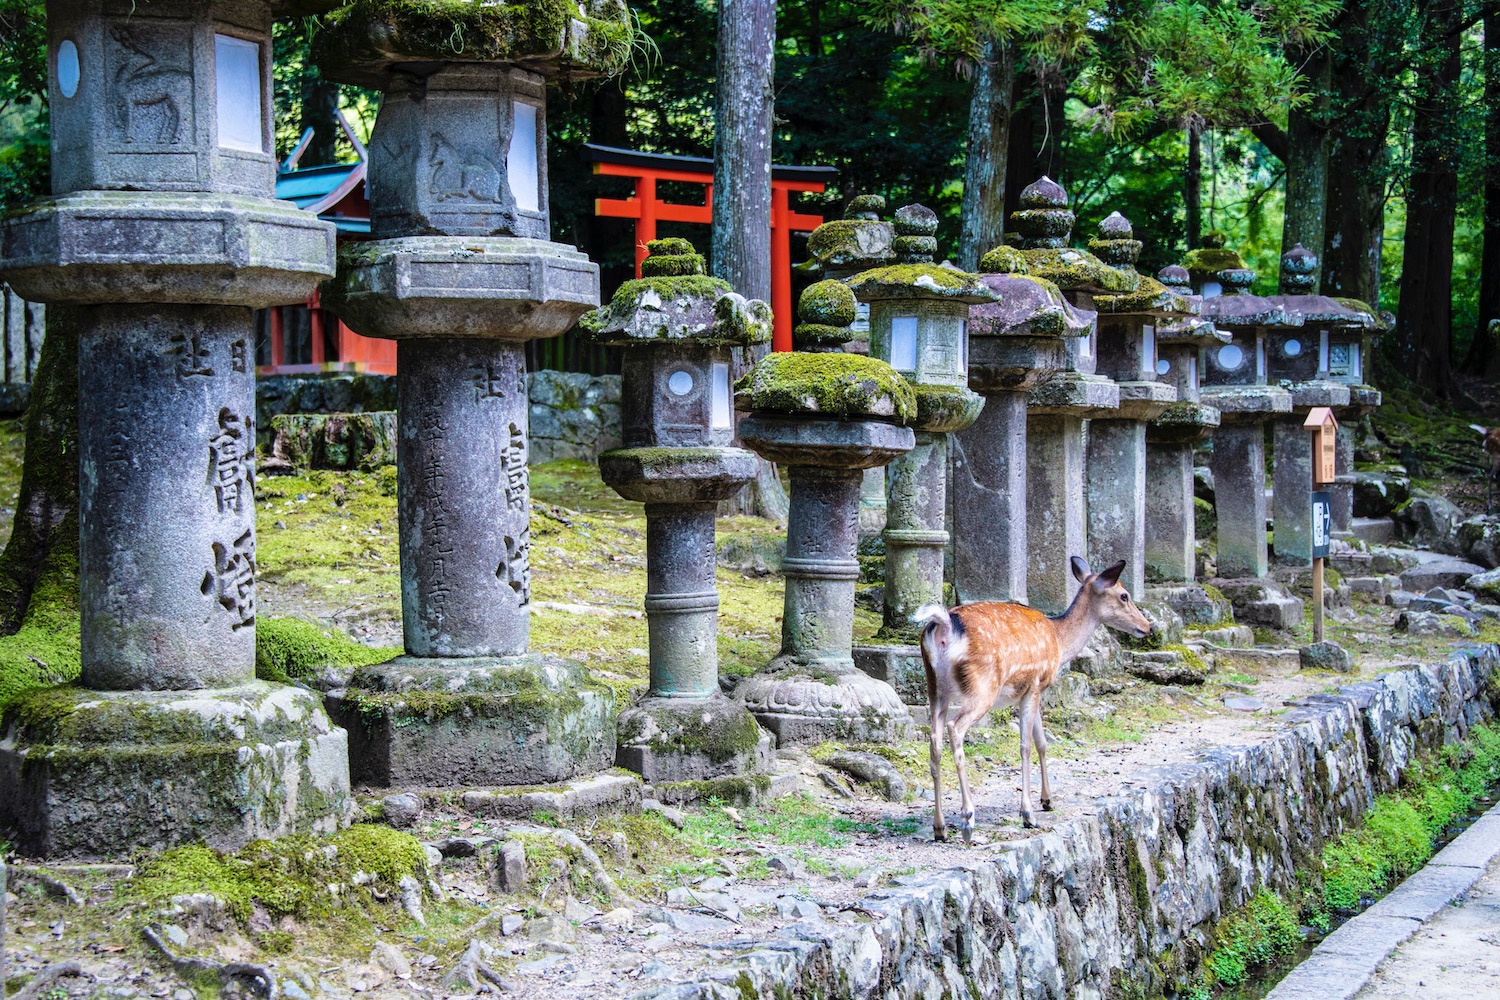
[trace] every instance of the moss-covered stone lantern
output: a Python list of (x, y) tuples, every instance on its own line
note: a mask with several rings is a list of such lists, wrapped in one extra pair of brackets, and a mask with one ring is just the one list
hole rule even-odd
[(256, 680), (254, 308), (303, 301), (333, 269), (333, 227), (275, 197), (271, 31), (273, 16), (326, 12), (334, 3), (263, 0), (159, 0), (143, 5), (101, 0), (46, 4), (52, 195), (8, 215), (0, 225), (0, 275), (26, 300), (75, 307), (78, 343), (79, 579), (82, 686), (35, 691), (8, 704), (0, 753), (0, 823), (18, 832), (17, 846), (30, 855), (87, 857), (196, 840), (231, 849), (255, 838), (338, 828), (351, 805), (346, 740), (311, 691)]
[(600, 455), (600, 475), (620, 496), (646, 504), (648, 589), (645, 598), (650, 650), (650, 686), (645, 697), (619, 715), (617, 763), (637, 772), (654, 785), (762, 770), (769, 766), (771, 742), (742, 704), (729, 700), (720, 691), (717, 664), (717, 612), (715, 518), (718, 502), (732, 496), (757, 473), (759, 459), (751, 452), (731, 446), (734, 430), (731, 378), (732, 349), (770, 341), (771, 313), (764, 301), (745, 302), (725, 281), (704, 276), (703, 259), (685, 239), (666, 239), (649, 242), (641, 279), (624, 283), (606, 308), (586, 316), (581, 324), (595, 343), (624, 348), (622, 387), (622, 448)]
[[(809, 236), (807, 247), (809, 258), (805, 268), (825, 281), (847, 282), (854, 276), (870, 269), (895, 263), (896, 257), (892, 244), (895, 236), (892, 224), (880, 218), (886, 207), (885, 199), (880, 195), (861, 194), (851, 198), (842, 219), (830, 220), (817, 227)], [(873, 468), (866, 471), (861, 491), (860, 510), (860, 532), (862, 540), (873, 540), (885, 529), (887, 517), (884, 469)], [(854, 354), (869, 354), (869, 303), (855, 300), (855, 317), (847, 325), (842, 350)], [(827, 341), (815, 346), (810, 343), (811, 332), (799, 340), (794, 329), (794, 342), (799, 350), (826, 350)], [(816, 308), (827, 296), (821, 292), (811, 301), (804, 294), (802, 306)], [(804, 323), (838, 325), (804, 317)], [(832, 332), (824, 331), (825, 338)]]
[[(1178, 585), (1193, 581), (1196, 575), (1196, 539), (1194, 449), (1220, 425), (1219, 411), (1201, 401), (1199, 353), (1229, 343), (1230, 336), (1199, 316), (1191, 314), (1161, 323), (1156, 329), (1157, 377), (1175, 386), (1179, 399), (1147, 424), (1146, 517), (1146, 568), (1148, 581)], [(1198, 297), (1191, 294), (1189, 273), (1179, 265), (1169, 265), (1157, 273), (1158, 282), (1197, 305)]]
[(870, 304), (870, 354), (888, 363), (911, 383), (918, 409), (910, 424), (916, 432), (915, 448), (891, 462), (887, 480), (887, 526), (885, 532), (884, 634), (892, 638), (914, 638), (911, 616), (922, 605), (943, 602), (944, 554), (949, 538), (946, 528), (946, 493), (948, 441), (952, 432), (971, 426), (982, 409), (984, 399), (967, 388), (967, 325), (970, 306), (994, 300), (995, 294), (974, 275), (931, 263), (936, 247), (937, 214), (918, 204), (899, 209), (895, 217), (897, 265), (869, 270), (849, 280), (855, 297)]
[[(1283, 255), (1279, 302), (1302, 321), (1302, 327), (1287, 331), (1271, 331), (1268, 344), (1269, 377), (1289, 384), (1298, 425), (1313, 405), (1334, 407), (1340, 420), (1336, 456), (1337, 481), (1331, 485), (1333, 530), (1347, 533), (1352, 515), (1353, 444), (1358, 418), (1381, 404), (1381, 391), (1363, 383), (1363, 365), (1372, 339), (1379, 331), (1382, 323), (1364, 303), (1315, 294), (1319, 264), (1318, 257), (1299, 243)], [(1309, 519), (1297, 515), (1305, 507), (1312, 462), (1308, 431), (1294, 429), (1290, 418), (1276, 424), (1274, 507), (1277, 560), (1304, 566), (1312, 557)]]
[(557, 79), (615, 73), (628, 59), (632, 32), (629, 10), (617, 0), (582, 5), (566, 0), (507, 5), (441, 0), (356, 0), (329, 18), (315, 40), (314, 53), (326, 78), (384, 91), (370, 145), (371, 241), (346, 247), (336, 280), (324, 285), (323, 302), (360, 334), (398, 341), (398, 494), (405, 657), (356, 672), (347, 693), (329, 702), (358, 722), (352, 762), (356, 778), (377, 785), (531, 785), (564, 780), (609, 766), (616, 756), (613, 693), (572, 662), (530, 652), (528, 409), (524, 348), (528, 340), (559, 336), (598, 303), (598, 268), (573, 247), (550, 242), (546, 152), (546, 84)]
[(1198, 312), (1197, 297), (1186, 296), (1147, 275), (1139, 275), (1135, 266), (1142, 249), (1127, 218), (1115, 211), (1101, 223), (1099, 237), (1090, 241), (1090, 249), (1110, 266), (1138, 277), (1136, 290), (1124, 293), (1098, 293), (1093, 298), (1098, 314), (1098, 373), (1112, 378), (1119, 388), (1120, 409), (1090, 423), (1087, 448), (1088, 559), (1095, 565), (1107, 565), (1117, 557), (1127, 560), (1121, 580), (1137, 597), (1143, 595), (1146, 581), (1147, 424), (1164, 413), (1178, 398), (1175, 383), (1158, 379), (1156, 328), (1165, 322), (1180, 321)]
[[(1084, 421), (1112, 414), (1119, 406), (1119, 389), (1111, 379), (1097, 374), (1097, 323), (1086, 336), (1068, 339), (1068, 367), (1030, 391), (1028, 402), (1027, 465), (1028, 598), (1031, 604), (1050, 613), (1060, 613), (1069, 605), (1077, 584), (1069, 567), (1070, 557), (1088, 551)], [(1012, 215), (1012, 227), (1020, 232), (1019, 250), (1031, 275), (1052, 281), (1075, 308), (1093, 314), (1094, 295), (1133, 292), (1140, 276), (1113, 268), (1092, 253), (1069, 246), (1075, 216), (1068, 208), (1068, 192), (1045, 176), (1022, 191), (1019, 210)]]
[(798, 321), (793, 331), (793, 343), (797, 352), (824, 353), (842, 350), (851, 337), (851, 328), (858, 315), (858, 302), (847, 284), (841, 281), (827, 279), (813, 283), (805, 289), (799, 299)]
[[(1069, 341), (1093, 335), (1096, 315), (1072, 305), (1053, 282), (1029, 274), (1024, 256), (1015, 247), (999, 246), (985, 254), (980, 263), (980, 281), (999, 298), (970, 307), (968, 386), (986, 399), (978, 421), (953, 436), (951, 465), (953, 534), (960, 542), (953, 547), (953, 574), (957, 599), (963, 603), (994, 600), (1026, 602), (1029, 552), (1027, 526), (1027, 405), (1029, 392), (1055, 376), (1070, 364)], [(916, 662), (916, 682), (922, 683), (921, 664)]]
[[(1189, 252), (1183, 265), (1204, 295), (1200, 315), (1231, 336), (1230, 342), (1204, 348), (1200, 357), (1203, 402), (1220, 410), (1221, 425), (1214, 435), (1211, 468), (1214, 480), (1218, 543), (1216, 568), (1221, 579), (1265, 578), (1269, 568), (1266, 532), (1264, 422), (1291, 411), (1292, 395), (1284, 388), (1267, 384), (1266, 340), (1268, 327), (1283, 328), (1293, 324), (1281, 303), (1248, 293), (1255, 276), (1236, 251), (1224, 247), (1222, 241), (1211, 233), (1204, 248)], [(1236, 604), (1236, 613), (1256, 623), (1288, 628), (1294, 615), (1300, 622), (1301, 605), (1295, 598), (1274, 596)]]
[(916, 439), (907, 424), (917, 417), (917, 401), (910, 385), (887, 364), (877, 359), (844, 354), (780, 353), (763, 357), (737, 385), (736, 406), (751, 413), (740, 424), (741, 441), (766, 459), (788, 468), (791, 490), (784, 573), (786, 580), (781, 652), (766, 669), (744, 680), (734, 693), (783, 744), (815, 743), (832, 738), (890, 742), (910, 732), (910, 715), (892, 687), (856, 669), (852, 656), (859, 490), (863, 469), (880, 467), (912, 449)]

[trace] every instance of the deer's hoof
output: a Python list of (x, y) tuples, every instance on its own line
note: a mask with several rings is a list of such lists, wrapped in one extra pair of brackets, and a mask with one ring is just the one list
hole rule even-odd
[(1048, 798), (1043, 798), (1040, 803), (1042, 810), (1049, 812), (1053, 811), (1052, 799)]
[(967, 821), (961, 824), (960, 829), (964, 843), (972, 846), (974, 834), (974, 825), (972, 821)]
[(946, 825), (935, 825), (933, 831), (933, 836), (934, 842), (939, 843), (947, 842), (948, 837)]
[(1037, 826), (1033, 814), (1029, 811), (1022, 811), (1021, 816), (1023, 828), (1030, 829), (1035, 829)]

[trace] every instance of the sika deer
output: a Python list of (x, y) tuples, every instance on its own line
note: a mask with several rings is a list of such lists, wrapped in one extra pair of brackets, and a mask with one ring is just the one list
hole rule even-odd
[(1074, 556), (1070, 568), (1082, 585), (1067, 611), (1056, 619), (1021, 604), (996, 602), (977, 603), (946, 610), (936, 605), (923, 606), (913, 620), (925, 624), (921, 641), (931, 717), (930, 759), (934, 788), (934, 840), (947, 840), (940, 779), (943, 730), (947, 729), (959, 781), (963, 812), (959, 827), (965, 843), (973, 842), (975, 811), (966, 772), (964, 741), (968, 729), (993, 708), (1017, 705), (1020, 726), (1022, 782), (1021, 815), (1024, 827), (1035, 827), (1032, 810), (1030, 764), (1031, 746), (1036, 744), (1041, 774), (1041, 806), (1049, 812), (1052, 807), (1040, 703), (1043, 693), (1055, 682), (1062, 665), (1077, 657), (1101, 623), (1141, 638), (1150, 633), (1151, 624), (1118, 580), (1126, 564), (1123, 560), (1095, 575), (1085, 560)]
[(1490, 462), (1489, 473), (1487, 479), (1487, 499), (1486, 510), (1487, 514), (1494, 513), (1494, 494), (1497, 481), (1500, 477), (1500, 427), (1487, 428), (1472, 424), (1468, 426), (1483, 436), (1482, 446)]

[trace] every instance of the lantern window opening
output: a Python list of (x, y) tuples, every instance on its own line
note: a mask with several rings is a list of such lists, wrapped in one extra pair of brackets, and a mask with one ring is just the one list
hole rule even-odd
[(729, 371), (729, 364), (725, 362), (713, 362), (711, 370), (711, 429), (716, 430), (731, 429), (733, 425), (732, 416)]
[(1256, 341), (1256, 370), (1255, 374), (1258, 382), (1264, 381), (1266, 374), (1266, 357), (1265, 340), (1263, 336), (1257, 336)]
[(56, 76), (62, 97), (70, 99), (76, 95), (81, 79), (81, 67), (77, 44), (71, 39), (64, 39), (59, 45), (56, 55)]
[(1157, 360), (1156, 365), (1156, 371), (1158, 375), (1165, 376), (1171, 371), (1171, 363), (1168, 359), (1163, 357)]
[(265, 146), (265, 118), (262, 66), (262, 47), (258, 42), (216, 32), (214, 37), (216, 101), (217, 145), (223, 148), (263, 154)]
[(1157, 353), (1154, 324), (1147, 323), (1143, 326), (1142, 335), (1142, 354), (1140, 364), (1140, 368), (1143, 373), (1149, 373), (1154, 366)]
[(890, 322), (890, 365), (899, 372), (916, 372), (917, 366), (918, 317), (914, 316), (894, 316)]
[(1233, 371), (1239, 369), (1244, 364), (1244, 351), (1239, 345), (1231, 343), (1219, 348), (1216, 355), (1218, 366), (1227, 371)]
[(1201, 296), (1204, 300), (1220, 296), (1222, 293), (1222, 286), (1218, 281), (1203, 281)]
[(543, 157), (540, 148), (542, 136), (539, 122), (541, 109), (536, 105), (522, 100), (512, 100), (512, 130), (507, 156), (507, 179), (518, 210), (538, 214), (542, 213), (540, 167)]
[(695, 381), (689, 372), (680, 369), (671, 373), (667, 381), (667, 385), (670, 392), (679, 397), (687, 395), (693, 391)]
[(1319, 338), (1319, 372), (1332, 372), (1329, 336), (1329, 332), (1326, 328), (1320, 331)]

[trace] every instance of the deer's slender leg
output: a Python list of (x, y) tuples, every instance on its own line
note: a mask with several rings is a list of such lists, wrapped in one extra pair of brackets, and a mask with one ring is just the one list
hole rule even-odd
[(1037, 693), (1031, 715), (1033, 731), (1033, 741), (1036, 748), (1041, 777), (1040, 806), (1045, 811), (1052, 811), (1052, 799), (1047, 764), (1047, 753), (1048, 743), (1044, 733), (1042, 712), (1040, 706), (1041, 693)]
[[(943, 812), (943, 795), (941, 785), (941, 766), (943, 735), (943, 722), (941, 709), (930, 700), (933, 710), (930, 722), (930, 765), (933, 784), (934, 812), (933, 827), (934, 841), (942, 842), (947, 840), (946, 825)], [(958, 750), (955, 746), (955, 758)]]
[(1019, 716), (1021, 746), (1020, 750), (1022, 787), (1021, 794), (1021, 815), (1024, 828), (1032, 828), (1036, 826), (1032, 808), (1030, 767), (1032, 742), (1032, 706), (1029, 698), (1024, 698), (1016, 705)]
[(972, 842), (975, 822), (975, 813), (966, 768), (966, 757), (964, 746), (967, 728), (959, 719), (949, 725), (949, 739), (951, 746), (960, 789), (962, 814), (959, 825), (961, 834), (966, 844)]

